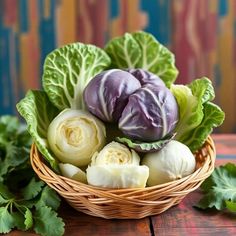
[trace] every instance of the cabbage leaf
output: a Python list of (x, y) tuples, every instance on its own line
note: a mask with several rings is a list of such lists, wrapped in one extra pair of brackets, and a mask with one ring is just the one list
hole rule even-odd
[(112, 67), (121, 69), (128, 68), (141, 68), (151, 72), (159, 76), (165, 83), (168, 88), (175, 80), (178, 74), (178, 70), (175, 66), (175, 59), (173, 54), (165, 47), (156, 40), (154, 36), (145, 32), (139, 31), (132, 33), (125, 33), (122, 37), (117, 37), (109, 41), (105, 48), (112, 61)]
[(179, 108), (179, 121), (175, 129), (176, 134), (175, 139), (183, 143), (189, 147), (192, 152), (196, 151), (202, 146), (206, 139), (208, 135), (212, 132), (214, 127), (218, 127), (223, 123), (225, 115), (223, 111), (220, 108), (220, 107), (211, 102), (215, 96), (214, 89), (211, 82), (208, 78), (204, 77), (203, 78), (194, 80), (193, 82), (188, 85), (172, 85), (171, 90), (175, 97), (177, 101)]
[(60, 111), (54, 106), (52, 104), (49, 100), (45, 91), (29, 90), (26, 95), (16, 106), (18, 111), (25, 120), (26, 120), (27, 124), (28, 131), (34, 140), (36, 145), (39, 150), (55, 171), (58, 171), (58, 164), (52, 153), (49, 148), (47, 138), (47, 133), (48, 127), (51, 122), (54, 118)]
[(115, 137), (116, 141), (122, 143), (126, 145), (130, 148), (142, 153), (151, 152), (155, 152), (161, 149), (174, 138), (176, 134), (175, 133), (173, 134), (168, 135), (162, 139), (156, 141), (150, 142), (144, 142), (132, 140), (126, 137)]
[(60, 110), (67, 108), (80, 109), (85, 109), (85, 106), (83, 98), (83, 91), (86, 86), (91, 79), (97, 74), (101, 72), (105, 69), (110, 65), (110, 59), (106, 53), (101, 49), (95, 46), (91, 45), (87, 45), (80, 43), (74, 43), (66, 45), (51, 52), (46, 58), (44, 64), (44, 69), (42, 81), (44, 90), (45, 90), (51, 102)]
[(203, 110), (204, 116), (202, 121), (200, 125), (196, 127), (188, 137), (184, 139), (184, 143), (188, 146), (190, 146), (190, 148), (193, 152), (199, 149), (204, 143), (207, 138), (207, 136), (213, 132), (213, 128), (220, 126), (223, 123), (225, 116), (224, 112), (222, 111), (220, 107), (215, 104), (211, 102), (208, 102), (203, 105)]

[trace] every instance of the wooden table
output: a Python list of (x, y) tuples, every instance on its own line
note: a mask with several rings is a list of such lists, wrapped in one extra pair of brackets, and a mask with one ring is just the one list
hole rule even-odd
[[(220, 212), (213, 210), (202, 211), (194, 208), (193, 205), (197, 203), (202, 196), (200, 189), (199, 189), (191, 193), (178, 205), (171, 208), (165, 212), (159, 215), (145, 218), (140, 220), (108, 220), (100, 218), (92, 217), (76, 211), (63, 202), (59, 213), (64, 220), (66, 225), (65, 230), (65, 236), (84, 236), (88, 235), (105, 236), (152, 236), (156, 235), (160, 236), (164, 235), (171, 236), (182, 236), (186, 235), (197, 236), (203, 235), (226, 236), (231, 236), (236, 235), (236, 214), (232, 214), (227, 212)], [(213, 135), (217, 151), (216, 166), (224, 164), (228, 162), (232, 162), (236, 164), (236, 135)], [(7, 235), (14, 236), (29, 235), (34, 236), (37, 234), (30, 232), (21, 232), (16, 230)]]

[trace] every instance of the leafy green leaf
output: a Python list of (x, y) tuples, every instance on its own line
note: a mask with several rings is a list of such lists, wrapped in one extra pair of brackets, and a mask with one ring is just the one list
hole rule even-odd
[(29, 208), (26, 208), (24, 216), (25, 218), (24, 222), (25, 228), (26, 230), (30, 229), (33, 225), (33, 219), (31, 211), (30, 212)]
[(10, 199), (14, 198), (14, 195), (8, 190), (7, 186), (5, 186), (1, 181), (0, 183), (0, 194), (2, 197), (3, 198), (7, 200)]
[(9, 202), (9, 200), (4, 198), (1, 194), (0, 192), (0, 206)]
[(0, 207), (0, 233), (6, 233), (10, 232), (13, 227), (15, 226), (14, 224), (14, 220), (12, 216), (8, 211), (7, 207)]
[(204, 116), (202, 103), (201, 103), (197, 97), (193, 95), (191, 89), (186, 86), (182, 85), (171, 85), (171, 90), (175, 97), (177, 101), (179, 108), (179, 121), (175, 129), (176, 134), (175, 139), (183, 143), (187, 140), (188, 140), (189, 136), (192, 136), (192, 132), (195, 128), (199, 126)]
[(212, 82), (206, 77), (201, 77), (203, 78), (193, 80), (188, 86), (191, 90), (193, 95), (194, 96), (201, 99), (201, 103), (203, 104), (206, 102), (211, 101), (215, 98), (215, 94), (214, 89), (212, 85)]
[(171, 90), (175, 97), (177, 101), (179, 108), (179, 121), (175, 129), (176, 135), (175, 139), (183, 143), (189, 147), (192, 152), (198, 150), (204, 143), (209, 134), (212, 132), (214, 127), (218, 127), (223, 123), (225, 115), (223, 111), (216, 105), (210, 102), (215, 97), (214, 89), (210, 80), (204, 77), (200, 79), (197, 79), (190, 84), (186, 86), (182, 85), (172, 85)]
[(112, 67), (121, 69), (128, 68), (141, 68), (149, 71), (159, 76), (165, 83), (168, 88), (175, 80), (178, 74), (178, 70), (175, 66), (175, 59), (173, 54), (165, 47), (156, 40), (153, 35), (145, 32), (139, 31), (131, 34), (127, 33), (120, 37), (115, 38), (109, 41), (105, 48), (105, 50), (112, 59)]
[(51, 188), (47, 186), (46, 185), (43, 189), (40, 197), (36, 204), (36, 208), (40, 208), (44, 206), (46, 206), (50, 207), (54, 210), (57, 210), (60, 204), (60, 199), (56, 192)]
[(34, 227), (35, 232), (42, 235), (43, 236), (60, 236), (64, 234), (64, 224), (61, 218), (57, 216), (57, 213), (49, 207), (45, 206), (44, 206), (40, 208), (37, 208), (34, 218), (35, 222)]
[(24, 223), (25, 219), (23, 215), (21, 214), (23, 213), (21, 213), (17, 211), (18, 212), (14, 212), (11, 214), (14, 221), (14, 227), (15, 227), (20, 230), (25, 231), (26, 229), (26, 227)]
[(234, 212), (236, 212), (236, 202), (230, 201), (226, 201), (225, 204), (226, 202), (226, 207), (229, 211)]
[[(30, 143), (31, 139), (29, 133), (24, 133), (26, 130), (19, 121), (18, 117), (6, 115), (4, 116), (0, 116), (0, 181), (2, 182), (7, 179), (7, 176), (19, 166), (26, 162), (27, 159), (29, 159), (29, 153)], [(24, 137), (24, 141), (29, 141), (25, 143), (18, 142), (19, 140)]]
[(45, 185), (44, 182), (40, 181), (36, 181), (35, 178), (32, 178), (28, 185), (24, 188), (22, 190), (22, 194), (25, 200), (30, 200), (36, 197), (41, 191), (43, 186)]
[(23, 205), (18, 204), (16, 200), (14, 203), (15, 208), (19, 211), (15, 211), (10, 214), (12, 215), (14, 222), (14, 226), (21, 230), (25, 230), (23, 231), (30, 229), (33, 225), (33, 218), (32, 213), (30, 209)]
[(120, 37), (113, 38), (106, 46), (105, 50), (111, 58), (112, 66), (123, 69), (121, 68), (138, 68), (138, 65), (141, 58), (141, 50), (138, 43), (136, 41), (130, 33), (125, 33), (124, 36)]
[(11, 137), (7, 135), (15, 135), (20, 125), (20, 124), (19, 120), (15, 117), (10, 115), (4, 115), (0, 117), (0, 136), (4, 136)]
[(0, 180), (3, 179), (6, 174), (12, 171), (18, 166), (26, 162), (27, 159), (29, 159), (29, 154), (27, 149), (22, 147), (18, 147), (13, 144), (13, 142), (9, 142), (6, 147), (6, 155), (3, 161), (0, 161)]
[[(45, 184), (41, 181), (36, 181), (33, 177), (35, 174), (29, 162), (29, 155), (31, 143), (31, 138), (29, 134), (26, 130), (26, 126), (19, 123), (19, 121), (16, 117), (10, 116), (0, 116), (0, 233), (5, 233), (10, 232), (11, 229), (16, 228), (20, 230), (27, 230), (33, 227), (33, 215), (35, 212), (38, 205), (43, 206), (47, 205), (51, 206), (56, 210), (61, 202), (57, 194), (47, 186), (43, 188)], [(47, 120), (39, 113), (41, 116), (39, 133), (48, 132), (43, 130), (45, 128), (44, 124)], [(32, 110), (37, 109), (38, 103), (31, 102), (33, 103)], [(51, 111), (53, 110), (49, 110), (46, 114), (48, 118)]]
[(203, 209), (214, 207), (219, 210), (223, 210), (226, 206), (227, 203), (230, 208), (231, 204), (226, 202), (229, 201), (236, 202), (236, 165), (235, 165), (231, 163), (227, 163), (226, 165), (215, 168), (215, 169), (210, 177), (204, 181), (201, 187), (204, 190), (205, 194), (203, 197), (196, 206)]
[(26, 121), (28, 126), (28, 130), (30, 134), (33, 138), (39, 150), (43, 155), (45, 159), (49, 162), (51, 166), (55, 171), (59, 171), (57, 161), (54, 157), (51, 151), (50, 151), (47, 139), (47, 131), (48, 127), (52, 120), (59, 112), (59, 110), (51, 104), (45, 92), (41, 91), (34, 91), (30, 90), (26, 95), (16, 106), (18, 111), (21, 115)]
[(130, 148), (135, 150), (139, 152), (152, 152), (160, 150), (163, 147), (171, 140), (174, 138), (175, 134), (172, 134), (168, 136), (161, 140), (160, 140), (153, 142), (143, 142), (135, 141), (125, 137), (116, 137), (116, 139), (117, 141), (126, 145)]
[(203, 105), (203, 110), (204, 116), (202, 121), (201, 124), (192, 131), (192, 135), (187, 139), (184, 141), (186, 145), (188, 145), (193, 152), (199, 149), (204, 143), (209, 134), (213, 132), (213, 128), (219, 126), (223, 123), (225, 116), (224, 112), (222, 111), (220, 107), (210, 102), (208, 102)]
[(86, 108), (83, 99), (83, 91), (86, 86), (91, 79), (97, 74), (101, 72), (105, 69), (110, 65), (110, 59), (105, 52), (101, 49), (95, 46), (91, 45), (87, 45), (80, 43), (75, 43), (66, 45), (53, 51), (46, 57), (44, 65), (43, 82), (43, 87), (52, 103), (61, 110), (67, 108), (82, 109)]

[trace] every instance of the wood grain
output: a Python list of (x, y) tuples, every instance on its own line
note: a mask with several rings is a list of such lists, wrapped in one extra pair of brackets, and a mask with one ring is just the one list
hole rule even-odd
[(140, 220), (108, 220), (87, 215), (76, 211), (69, 206), (64, 202), (60, 211), (61, 214), (64, 219), (66, 225), (65, 229), (65, 236), (75, 236), (80, 235), (84, 236), (89, 235), (96, 235), (101, 236), (105, 235), (124, 236), (150, 236), (149, 219), (145, 218)]
[(155, 235), (214, 235), (236, 235), (236, 215), (226, 212), (221, 212), (214, 210), (210, 210), (204, 211), (193, 207), (200, 199), (202, 196), (201, 190), (198, 190), (188, 195), (178, 206), (173, 207), (169, 210), (165, 212), (160, 215), (152, 217), (152, 222)]

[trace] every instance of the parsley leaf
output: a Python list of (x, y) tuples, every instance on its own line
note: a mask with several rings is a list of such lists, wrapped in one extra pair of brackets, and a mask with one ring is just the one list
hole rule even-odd
[(57, 214), (52, 208), (45, 206), (44, 206), (40, 208), (37, 208), (34, 218), (35, 222), (34, 227), (35, 232), (42, 235), (43, 236), (59, 236), (64, 234), (64, 224), (61, 218), (57, 216)]
[(35, 178), (32, 178), (28, 185), (22, 190), (22, 194), (25, 200), (29, 200), (32, 199), (37, 196), (42, 189), (43, 186), (45, 185), (44, 182), (40, 181), (36, 181)]
[(0, 232), (5, 233), (7, 233), (11, 231), (11, 229), (15, 226), (14, 222), (14, 218), (12, 216), (8, 211), (8, 208), (6, 207), (0, 207)]
[(30, 229), (33, 225), (33, 219), (31, 211), (30, 212), (29, 208), (26, 208), (25, 214), (24, 215), (25, 219), (24, 224), (25, 224), (25, 228), (26, 230)]
[(11, 214), (13, 218), (15, 227), (20, 230), (21, 230), (25, 231), (26, 229), (24, 222), (24, 220), (25, 220), (23, 216), (20, 212), (16, 211), (18, 212), (14, 212)]
[(40, 208), (44, 206), (48, 206), (52, 208), (53, 210), (57, 210), (60, 205), (60, 199), (59, 197), (54, 190), (47, 186), (46, 185), (43, 189), (40, 197), (36, 204), (35, 203), (36, 208)]
[[(49, 235), (61, 236), (64, 232), (64, 223), (54, 210), (57, 210), (60, 204), (60, 199), (54, 190), (49, 187), (42, 181), (38, 180), (30, 164), (29, 158), (31, 142), (31, 138), (24, 125), (20, 124), (18, 118), (11, 116), (0, 116), (0, 233), (7, 233), (16, 228), (24, 231), (35, 228), (37, 232), (43, 235)], [(45, 226), (49, 220), (52, 224)]]
[(205, 194), (201, 200), (200, 200), (196, 206), (197, 207), (203, 209), (215, 207), (218, 210), (222, 210), (226, 208), (230, 210), (234, 211), (236, 207), (236, 165), (232, 163), (227, 163), (226, 165), (215, 168), (211, 176), (206, 179), (201, 186), (201, 187)]

